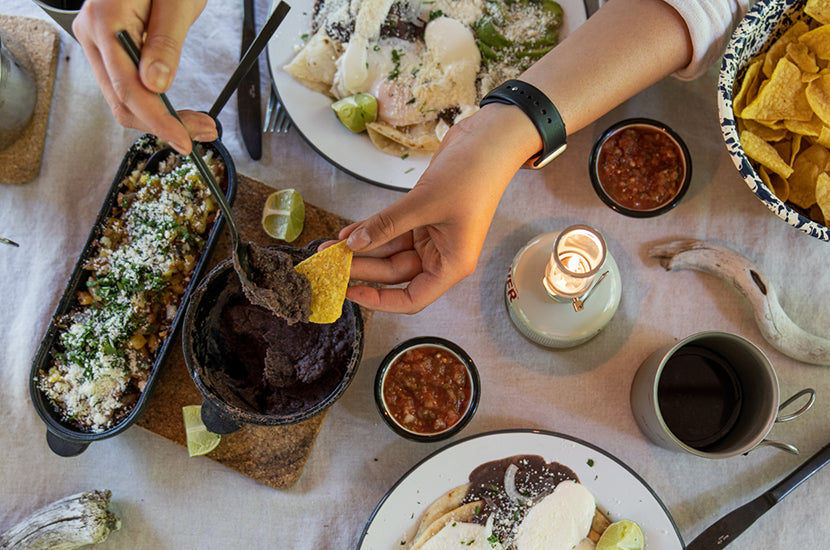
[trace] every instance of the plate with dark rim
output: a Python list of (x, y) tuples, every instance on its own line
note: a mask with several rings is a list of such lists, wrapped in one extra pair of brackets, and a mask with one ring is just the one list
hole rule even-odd
[(483, 433), (454, 442), (427, 456), (399, 479), (379, 503), (366, 524), (357, 546), (358, 550), (388, 550), (392, 548), (404, 548), (414, 534), (419, 517), (427, 506), (449, 490), (467, 482), (471, 471), (483, 463), (520, 454), (540, 455), (549, 462), (558, 462), (574, 471), (583, 485), (594, 495), (598, 508), (612, 520), (629, 519), (637, 522), (643, 530), (647, 543), (646, 548), (665, 550), (683, 550), (684, 544), (675, 522), (658, 496), (636, 472), (613, 455), (597, 446), (573, 437), (549, 431), (516, 429)]
[[(331, 108), (332, 99), (301, 84), (283, 69), (303, 43), (303, 36), (310, 32), (315, 0), (294, 0), (284, 22), (269, 41), (267, 51), (269, 68), (281, 102), (289, 115), (294, 127), (310, 146), (337, 168), (361, 180), (383, 187), (405, 191), (413, 188), (431, 160), (431, 155), (399, 157), (383, 153), (373, 145), (365, 133), (357, 135), (345, 128), (338, 120)], [(560, 34), (560, 42), (587, 19), (587, 10), (583, 0), (558, 0), (565, 14)], [(271, 11), (278, 2), (272, 2)]]

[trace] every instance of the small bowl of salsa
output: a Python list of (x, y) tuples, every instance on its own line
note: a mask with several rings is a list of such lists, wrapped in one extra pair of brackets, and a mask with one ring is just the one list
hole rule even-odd
[(660, 122), (645, 118), (633, 118), (618, 122), (605, 131), (595, 144), (590, 157), (589, 172), (595, 191), (603, 202), (619, 213), (633, 217), (653, 217), (664, 213), (675, 207), (686, 193), (690, 183), (692, 170), (690, 154), (684, 142), (671, 128)]
[(476, 411), (480, 396), (480, 380), (476, 366), (467, 353), (454, 343), (439, 337), (424, 336), (408, 340), (396, 346), (383, 359), (376, 375), (374, 395), (379, 412), (388, 426), (400, 436), (415, 441), (428, 442), (444, 440), (458, 433), (470, 420)]

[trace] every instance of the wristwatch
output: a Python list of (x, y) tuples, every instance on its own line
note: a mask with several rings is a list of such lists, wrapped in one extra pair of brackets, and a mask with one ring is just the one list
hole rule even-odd
[(543, 167), (563, 152), (567, 145), (567, 135), (564, 123), (557, 109), (546, 95), (533, 85), (519, 80), (508, 80), (488, 93), (480, 102), (481, 107), (491, 103), (501, 103), (518, 107), (529, 117), (538, 131), (542, 140), (543, 146), (541, 151), (526, 161), (523, 167), (537, 169)]

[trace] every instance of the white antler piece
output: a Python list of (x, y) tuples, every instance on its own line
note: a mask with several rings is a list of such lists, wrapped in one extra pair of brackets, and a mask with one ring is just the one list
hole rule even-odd
[(761, 333), (768, 342), (782, 353), (799, 361), (819, 365), (830, 365), (830, 341), (806, 331), (796, 324), (781, 307), (774, 288), (754, 264), (741, 254), (729, 248), (707, 241), (689, 239), (676, 241), (654, 246), (649, 251), (650, 257), (659, 259), (661, 265), (669, 271), (692, 269), (712, 274), (732, 284), (748, 300)]

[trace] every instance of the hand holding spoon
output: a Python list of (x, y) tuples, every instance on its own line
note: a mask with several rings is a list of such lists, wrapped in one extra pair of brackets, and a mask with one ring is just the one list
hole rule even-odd
[[(240, 239), (238, 229), (234, 217), (222, 191), (203, 159), (197, 152), (195, 142), (189, 157), (196, 167), (203, 181), (209, 188), (227, 222), (232, 241), (232, 251), (234, 266), (239, 275), (243, 285), (249, 284), (253, 286), (253, 272), (248, 260), (248, 243)], [(118, 31), (117, 36), (134, 63), (138, 66), (140, 59), (140, 53), (134, 42), (126, 31)], [(170, 114), (179, 120), (178, 114), (169, 101), (164, 93), (158, 93), (159, 96)]]

